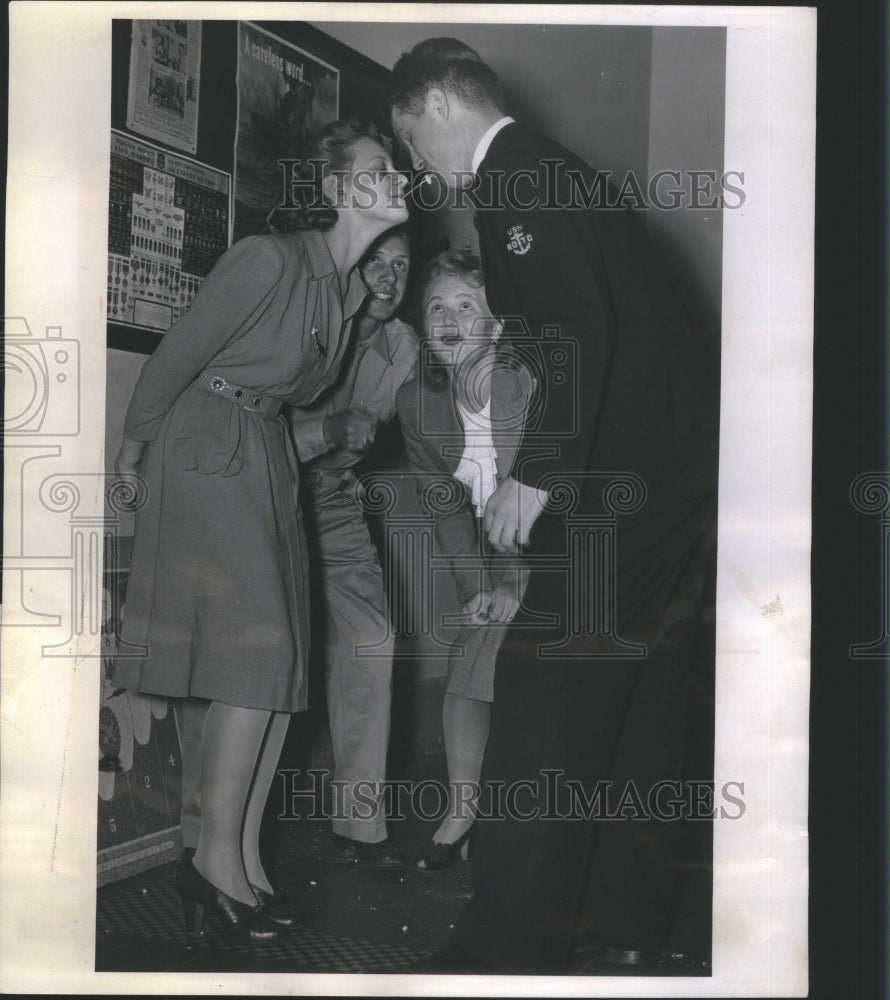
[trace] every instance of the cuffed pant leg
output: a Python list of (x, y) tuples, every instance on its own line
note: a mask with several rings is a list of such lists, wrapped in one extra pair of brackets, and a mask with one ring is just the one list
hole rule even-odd
[(325, 609), (324, 654), (328, 713), (335, 765), (332, 826), (334, 833), (370, 844), (387, 838), (384, 787), (390, 728), (391, 687), (394, 638), (389, 622), (382, 571), (360, 507), (352, 501), (345, 502), (334, 496), (332, 504), (317, 505), (313, 512), (313, 524), (320, 553), (320, 595)]

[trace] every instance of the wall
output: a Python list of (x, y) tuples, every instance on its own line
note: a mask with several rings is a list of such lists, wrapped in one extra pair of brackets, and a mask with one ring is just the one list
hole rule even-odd
[[(721, 177), (723, 173), (725, 82), (725, 32), (723, 28), (654, 28), (652, 48), (648, 172), (650, 179), (662, 170), (701, 171)], [(662, 212), (656, 208), (647, 213), (650, 232), (672, 268), (693, 320), (706, 336), (716, 339), (720, 328), (722, 269), (722, 211), (705, 208)], [(714, 199), (705, 195), (697, 200), (704, 206)], [(728, 195), (727, 204), (734, 204), (739, 199)]]

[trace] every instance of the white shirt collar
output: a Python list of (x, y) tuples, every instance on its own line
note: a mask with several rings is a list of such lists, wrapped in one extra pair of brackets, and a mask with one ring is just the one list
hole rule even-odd
[(472, 159), (472, 172), (476, 173), (489, 148), (491, 143), (500, 130), (516, 120), (509, 116), (504, 116), (494, 123), (484, 134), (479, 141)]

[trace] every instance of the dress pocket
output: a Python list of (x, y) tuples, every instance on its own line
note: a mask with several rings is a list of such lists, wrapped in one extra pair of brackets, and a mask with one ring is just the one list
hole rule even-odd
[(218, 475), (222, 477), (230, 477), (238, 474), (243, 466), (243, 460), (237, 455), (241, 441), (241, 420), (245, 417), (240, 408), (223, 397), (194, 387), (188, 394), (186, 414), (174, 443), (174, 458), (182, 469), (205, 475)]

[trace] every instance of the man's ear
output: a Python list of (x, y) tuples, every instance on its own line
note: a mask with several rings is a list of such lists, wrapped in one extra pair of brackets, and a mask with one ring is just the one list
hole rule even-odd
[(448, 120), (451, 111), (448, 96), (444, 90), (435, 87), (428, 90), (426, 101), (426, 110), (435, 117), (439, 119), (444, 123)]

